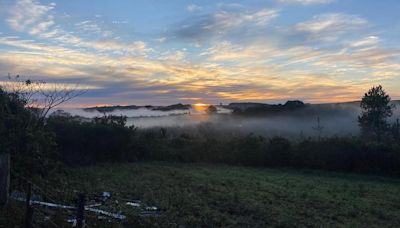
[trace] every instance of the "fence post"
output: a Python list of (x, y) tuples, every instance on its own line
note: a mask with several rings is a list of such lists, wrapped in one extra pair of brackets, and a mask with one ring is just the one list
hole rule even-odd
[(84, 216), (85, 194), (81, 193), (79, 193), (78, 196), (77, 214), (77, 228), (82, 228), (83, 226)]
[(28, 182), (27, 185), (26, 197), (25, 206), (26, 206), (25, 211), (25, 216), (24, 227), (27, 228), (31, 228), (32, 226), (33, 209), (31, 205), (31, 200), (32, 188), (31, 183)]
[(6, 206), (8, 203), (9, 194), (10, 182), (10, 155), (8, 154), (0, 154), (0, 206)]

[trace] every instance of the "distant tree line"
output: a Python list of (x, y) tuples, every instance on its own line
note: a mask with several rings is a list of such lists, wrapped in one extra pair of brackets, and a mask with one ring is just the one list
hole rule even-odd
[(389, 175), (400, 175), (400, 150), (399, 123), (390, 124), (387, 119), (392, 112), (393, 107), (389, 98), (380, 86), (371, 89), (364, 97), (361, 102), (362, 112), (359, 118), (359, 123), (362, 130), (361, 135), (352, 137), (308, 138), (298, 141), (291, 141), (282, 137), (267, 138), (253, 134), (224, 137), (220, 137), (215, 129), (219, 127), (211, 124), (201, 124), (196, 134), (182, 133), (180, 135), (170, 134), (168, 128), (138, 129), (134, 127), (126, 127), (126, 117), (108, 116), (97, 118), (90, 122), (84, 122), (68, 117), (55, 116), (48, 119), (49, 128), (56, 134), (56, 140), (63, 162), (72, 165), (87, 165), (99, 162), (130, 162), (140, 160), (164, 160), (186, 162), (204, 162), (223, 163), (250, 166), (307, 168), (349, 172)]
[(248, 102), (250, 103), (231, 103), (227, 106), (232, 109), (233, 109), (233, 114), (246, 115), (261, 115), (279, 113), (301, 109), (307, 106), (304, 102), (297, 100), (290, 100), (283, 104), (274, 104), (254, 103)]
[(56, 140), (63, 163), (74, 166), (92, 165), (98, 162), (131, 162), (141, 160), (161, 160), (187, 162), (201, 162), (224, 163), (238, 165), (266, 167), (284, 167), (305, 168), (387, 175), (400, 175), (400, 141), (389, 143), (366, 141), (359, 137), (308, 138), (300, 141), (291, 141), (282, 137), (267, 138), (255, 135), (235, 136), (224, 138), (218, 137), (213, 129), (215, 126), (205, 124), (197, 127), (203, 127), (202, 134), (193, 135), (185, 133), (176, 136), (168, 133), (168, 129), (139, 129), (132, 127), (128, 127), (108, 121), (81, 122), (62, 117), (53, 117), (48, 120), (49, 128), (57, 135)]
[[(292, 141), (282, 137), (267, 138), (253, 134), (224, 137), (219, 137), (215, 130), (216, 126), (209, 124), (200, 124), (198, 133), (194, 134), (189, 133), (171, 134), (171, 129), (167, 128), (139, 129), (132, 126), (126, 126), (127, 118), (122, 116), (103, 116), (89, 121), (67, 115), (55, 115), (48, 117), (43, 121), (43, 116), (37, 114), (37, 110), (28, 106), (29, 100), (20, 92), (6, 91), (0, 88), (0, 153), (11, 153), (14, 168), (31, 175), (38, 174), (45, 175), (63, 164), (74, 166), (90, 165), (102, 162), (131, 162), (143, 160), (164, 160), (186, 162), (206, 162), (265, 167), (282, 167), (305, 168), (387, 175), (393, 175), (400, 176), (400, 143), (399, 122), (391, 123), (387, 119), (392, 115), (394, 107), (390, 104), (390, 98), (380, 86), (371, 88), (364, 96), (361, 102), (362, 113), (359, 118), (359, 123), (361, 130), (361, 135), (352, 137), (308, 138), (298, 141)], [(286, 105), (286, 109), (302, 106), (300, 102), (292, 102)], [(75, 94), (71, 92), (55, 94), (54, 97)], [(215, 107), (210, 107), (206, 112), (215, 113)], [(25, 85), (31, 86), (30, 82)]]

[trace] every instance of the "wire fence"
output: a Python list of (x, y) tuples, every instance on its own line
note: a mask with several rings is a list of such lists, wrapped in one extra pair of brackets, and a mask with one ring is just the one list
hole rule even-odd
[(25, 227), (85, 227), (89, 227), (93, 224), (97, 224), (102, 222), (108, 224), (108, 226), (119, 225), (128, 218), (121, 212), (123, 208), (129, 208), (140, 216), (146, 216), (157, 217), (161, 215), (159, 209), (153, 206), (148, 206), (144, 204), (139, 200), (134, 200), (124, 197), (111, 196), (111, 193), (107, 192), (100, 194), (91, 193), (87, 194), (72, 191), (56, 189), (50, 186), (42, 187), (22, 175), (15, 170), (11, 169), (12, 182), (11, 187), (11, 193), (10, 198), (18, 204), (25, 203), (24, 222)]
[[(11, 188), (11, 199), (17, 202), (25, 202), (26, 204), (24, 219), (25, 227), (62, 227), (59, 225), (65, 225), (66, 221), (59, 220), (57, 217), (63, 218), (62, 217), (73, 214), (76, 207), (74, 206), (68, 206), (73, 204), (65, 202), (62, 198), (56, 197), (51, 193), (51, 189), (45, 190), (36, 184), (31, 180), (23, 176), (11, 168), (12, 181)], [(32, 213), (28, 213), (30, 209)]]

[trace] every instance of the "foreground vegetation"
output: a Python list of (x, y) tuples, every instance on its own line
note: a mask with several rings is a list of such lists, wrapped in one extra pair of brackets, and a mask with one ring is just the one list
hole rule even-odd
[[(400, 226), (400, 189), (398, 180), (331, 173), (327, 174), (314, 171), (296, 171), (283, 169), (311, 169), (393, 176), (400, 176), (400, 125), (398, 121), (394, 124), (388, 122), (387, 118), (391, 116), (393, 107), (390, 103), (390, 98), (380, 86), (371, 89), (361, 101), (362, 112), (359, 121), (362, 135), (352, 137), (310, 138), (294, 141), (281, 137), (266, 138), (252, 134), (244, 135), (217, 131), (218, 126), (207, 124), (199, 125), (195, 132), (180, 132), (170, 128), (139, 129), (126, 126), (126, 117), (106, 116), (88, 121), (66, 115), (46, 117), (46, 113), (56, 105), (73, 97), (72, 93), (66, 90), (45, 95), (49, 102), (46, 111), (30, 106), (25, 93), (0, 91), (0, 153), (11, 154), (11, 176), (12, 190), (26, 191), (26, 183), (32, 181), (52, 193), (51, 197), (45, 194), (43, 199), (55, 198), (71, 205), (76, 204), (76, 193), (84, 191), (91, 195), (110, 190), (115, 198), (140, 199), (148, 205), (156, 205), (162, 209), (161, 217), (144, 217), (114, 200), (113, 210), (127, 213), (129, 219), (107, 225), (107, 220), (97, 223), (95, 217), (87, 217), (87, 222), (93, 226), (145, 226), (176, 227), (182, 225), (186, 227), (258, 227), (273, 226), (282, 227), (305, 226), (378, 226)], [(22, 207), (14, 201), (10, 207), (0, 210), (0, 226), (11, 227), (19, 225), (24, 213)], [(40, 221), (64, 224), (67, 214), (42, 211), (45, 215)]]
[(400, 140), (394, 138), (389, 142), (376, 142), (364, 141), (357, 137), (308, 138), (298, 141), (292, 141), (282, 137), (267, 138), (253, 134), (247, 135), (220, 133), (217, 125), (205, 124), (199, 125), (196, 130), (188, 131), (176, 131), (170, 128), (139, 129), (125, 126), (125, 118), (108, 116), (96, 119), (92, 122), (85, 122), (69, 117), (53, 117), (48, 120), (48, 128), (55, 133), (61, 161), (71, 166), (77, 166), (92, 165), (104, 162), (110, 162), (162, 161), (220, 163), (259, 167), (284, 167), (317, 169), (333, 171), (351, 172), (380, 175), (400, 176)]
[[(200, 125), (196, 131), (174, 131), (170, 128), (138, 129), (133, 126), (126, 126), (126, 116), (106, 116), (90, 120), (64, 115), (45, 116), (51, 108), (75, 96), (73, 91), (63, 90), (50, 93), (43, 92), (45, 103), (43, 110), (29, 105), (36, 92), (32, 89), (5, 91), (0, 88), (0, 145), (1, 153), (7, 153), (11, 155), (12, 168), (27, 177), (45, 176), (58, 170), (61, 164), (72, 166), (92, 165), (104, 162), (133, 162), (146, 160), (219, 163), (263, 167), (286, 167), (305, 168), (395, 176), (400, 176), (400, 125), (398, 121), (394, 124), (387, 121), (392, 116), (394, 105), (390, 104), (390, 99), (381, 86), (371, 88), (365, 95), (361, 102), (362, 113), (359, 117), (361, 136), (321, 138), (304, 138), (300, 141), (292, 141), (282, 137), (265, 138), (254, 134), (242, 135), (224, 131), (218, 131), (218, 127), (208, 123)], [(22, 82), (21, 88), (29, 87), (36, 84), (30, 81)], [(318, 122), (317, 132), (322, 129)]]
[[(299, 141), (292, 141), (282, 137), (265, 138), (254, 134), (242, 135), (218, 129), (218, 125), (213, 125), (209, 123), (198, 125), (196, 130), (183, 131), (170, 128), (138, 129), (132, 126), (126, 127), (126, 117), (120, 116), (106, 116), (94, 119), (90, 122), (84, 122), (80, 118), (68, 116), (52, 116), (47, 121), (47, 127), (50, 131), (55, 133), (55, 141), (58, 146), (60, 159), (63, 163), (74, 166), (95, 164), (101, 162), (117, 162), (145, 160), (157, 160), (187, 162), (204, 162), (263, 167), (286, 167), (320, 169), (334, 171), (363, 173), (370, 174), (400, 176), (400, 123), (392, 124), (386, 120), (391, 116), (394, 106), (390, 102), (390, 98), (384, 91), (381, 86), (371, 88), (361, 101), (362, 112), (359, 121), (362, 135), (353, 137), (305, 138)], [(322, 130), (319, 124), (316, 130)]]
[(169, 162), (140, 162), (132, 164), (106, 164), (94, 167), (68, 169), (65, 174), (60, 174), (42, 183), (46, 189), (51, 189), (54, 194), (73, 190), (84, 191), (89, 194), (110, 191), (117, 198), (139, 199), (149, 205), (154, 205), (162, 209), (162, 216), (154, 218), (137, 217), (128, 213), (133, 209), (125, 208), (121, 209), (124, 214), (128, 214), (128, 220), (121, 222), (110, 223), (114, 226), (139, 227), (177, 227), (181, 225), (185, 227), (299, 227), (400, 227), (400, 181), (395, 179), (336, 173), (330, 173), (306, 170), (251, 168), (223, 165), (173, 163)]

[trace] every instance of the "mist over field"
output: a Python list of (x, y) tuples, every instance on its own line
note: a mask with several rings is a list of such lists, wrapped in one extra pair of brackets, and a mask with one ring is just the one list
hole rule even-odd
[[(289, 111), (268, 114), (254, 115), (244, 115), (233, 113), (231, 109), (224, 107), (217, 106), (217, 113), (213, 114), (208, 114), (203, 110), (199, 111), (192, 107), (187, 110), (173, 110), (163, 111), (142, 107), (142, 108), (126, 110), (118, 109), (105, 113), (96, 110), (74, 109), (63, 109), (72, 115), (87, 118), (101, 117), (105, 115), (127, 116), (127, 125), (132, 126), (132, 125), (142, 129), (155, 128), (169, 128), (170, 133), (179, 134), (183, 132), (194, 134), (207, 130), (206, 134), (227, 135), (248, 134), (252, 133), (268, 137), (273, 136), (282, 136), (292, 138), (301, 138), (318, 136), (321, 132), (321, 136), (345, 136), (358, 135), (359, 129), (357, 119), (361, 111), (358, 101), (349, 103), (343, 103), (321, 104), (307, 105), (303, 108)], [(400, 117), (400, 111), (397, 107), (389, 121), (393, 122)], [(320, 120), (320, 125), (323, 129), (319, 132), (315, 129), (318, 125), (317, 121), (318, 117)], [(393, 104), (400, 108), (400, 101), (394, 101)]]
[(89, 111), (84, 109), (76, 108), (69, 108), (61, 109), (64, 111), (69, 113), (74, 116), (80, 116), (86, 118), (90, 118), (101, 117), (105, 115), (127, 116), (128, 118), (143, 117), (158, 117), (174, 115), (179, 115), (186, 114), (190, 111), (188, 110), (172, 110), (168, 111), (152, 110), (144, 107), (142, 108), (126, 110), (117, 109), (113, 111), (109, 112), (106, 113), (95, 110), (91, 110)]

